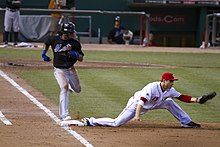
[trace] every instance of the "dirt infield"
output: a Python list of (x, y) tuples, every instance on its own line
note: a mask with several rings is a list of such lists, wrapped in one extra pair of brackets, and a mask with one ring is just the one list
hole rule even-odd
[[(130, 122), (120, 127), (115, 128), (107, 127), (72, 127), (72, 129), (81, 135), (91, 144), (98, 147), (113, 147), (117, 146), (124, 147), (147, 147), (145, 146), (154, 147), (184, 147), (188, 146), (197, 147), (205, 147), (207, 146), (216, 147), (220, 146), (220, 123), (202, 123), (202, 128), (198, 129), (184, 129), (179, 126), (178, 122), (169, 123), (159, 122), (149, 122), (143, 121), (141, 122)], [(0, 122), (0, 146), (5, 147), (21, 147), (28, 146), (53, 147), (84, 146), (67, 132), (56, 124), (54, 121), (15, 88), (0, 76), (0, 111), (12, 122), (13, 126), (7, 126)], [(33, 60), (0, 59), (0, 69), (5, 72), (21, 86), (24, 88), (55, 114), (57, 115), (58, 111), (58, 107), (41, 93), (26, 83), (16, 75), (14, 74), (13, 70), (30, 69), (46, 69), (51, 68), (52, 64), (50, 63), (45, 63), (40, 60)], [(134, 50), (139, 51), (158, 51), (165, 50), (168, 52), (205, 52), (220, 53), (220, 49), (204, 49), (182, 48), (144, 48), (137, 46), (131, 46), (127, 47), (115, 45), (111, 46), (107, 45), (89, 45), (87, 44), (82, 46), (87, 50), (113, 50), (130, 51)], [(112, 62), (91, 62), (87, 61), (83, 63), (77, 64), (77, 68), (128, 68), (151, 68), (155, 67), (166, 68), (166, 65), (133, 64)]]

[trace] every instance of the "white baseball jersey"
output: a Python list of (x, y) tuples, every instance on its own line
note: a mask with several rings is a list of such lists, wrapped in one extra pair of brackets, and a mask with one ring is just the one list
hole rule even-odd
[[(119, 114), (117, 118), (114, 119), (110, 118), (93, 118), (95, 117), (88, 118), (88, 120), (91, 126), (99, 126), (97, 125), (104, 126), (119, 126), (127, 122), (132, 119), (135, 115), (136, 109), (138, 104), (141, 104), (143, 107), (141, 114), (145, 114), (148, 110), (157, 109), (167, 109), (181, 124), (185, 124), (190, 123), (191, 119), (179, 106), (172, 98), (179, 97), (181, 94), (174, 89), (173, 87), (164, 91), (162, 91), (160, 84), (160, 82), (154, 82), (147, 85), (141, 90), (136, 92), (133, 97), (130, 98), (126, 106), (123, 111)], [(144, 104), (140, 97), (142, 97), (147, 100)]]
[(153, 109), (158, 106), (162, 104), (161, 103), (169, 97), (173, 98), (178, 97), (181, 95), (180, 93), (175, 90), (175, 88), (167, 89), (167, 90), (163, 92), (160, 85), (160, 82), (152, 82), (154, 83), (150, 83), (143, 88), (143, 89), (139, 91), (134, 94), (134, 99), (136, 100), (140, 100), (141, 97), (143, 97), (147, 99), (147, 102), (142, 105), (144, 109)]

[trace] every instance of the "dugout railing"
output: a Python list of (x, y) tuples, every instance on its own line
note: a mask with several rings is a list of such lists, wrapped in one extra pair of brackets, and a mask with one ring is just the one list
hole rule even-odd
[(216, 32), (219, 31), (220, 31), (220, 23), (218, 23), (218, 21), (220, 22), (220, 13), (215, 13), (213, 14), (208, 14), (206, 17), (206, 22), (205, 37), (205, 48), (208, 47), (208, 44), (211, 43), (213, 47), (214, 47), (220, 44), (220, 40), (218, 40), (220, 36), (219, 35), (217, 40), (217, 34), (218, 36), (220, 32)]
[[(146, 12), (142, 12), (118, 11), (110, 11), (92, 10), (75, 10), (57, 9), (44, 9), (26, 8), (21, 8), (20, 11), (37, 12), (55, 13), (63, 13), (71, 15), (87, 15), (91, 14), (102, 15), (118, 15), (135, 16), (139, 16), (140, 18), (140, 32), (139, 36), (140, 40), (140, 45), (142, 45), (143, 38), (146, 38), (148, 41), (150, 29), (150, 23), (149, 21), (150, 15), (145, 13)], [(0, 9), (0, 11), (5, 11), (5, 9)], [(143, 33), (144, 31), (144, 35)]]

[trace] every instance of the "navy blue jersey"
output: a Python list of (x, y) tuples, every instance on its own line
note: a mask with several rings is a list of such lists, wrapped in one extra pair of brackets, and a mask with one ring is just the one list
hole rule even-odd
[(51, 36), (53, 37), (49, 37), (45, 42), (46, 47), (47, 46), (51, 46), (53, 51), (54, 56), (53, 63), (54, 67), (59, 68), (68, 68), (72, 67), (77, 60), (75, 59), (70, 58), (70, 56), (69, 54), (71, 50), (77, 51), (77, 52), (83, 56), (84, 56), (84, 54), (81, 49), (81, 45), (77, 40), (70, 38), (72, 39), (64, 40), (60, 38), (62, 37), (58, 36)]
[(124, 44), (125, 43), (123, 39), (123, 35), (125, 28), (121, 26), (118, 28), (113, 27), (115, 28), (111, 28), (113, 29), (109, 32), (108, 39), (112, 39), (112, 42), (114, 42), (118, 44)]

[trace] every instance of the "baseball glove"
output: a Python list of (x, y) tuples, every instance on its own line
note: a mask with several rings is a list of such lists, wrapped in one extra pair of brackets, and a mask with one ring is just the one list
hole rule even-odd
[(198, 102), (201, 104), (203, 104), (207, 101), (213, 98), (217, 95), (216, 92), (211, 92), (206, 94), (205, 94), (199, 97), (198, 98)]

